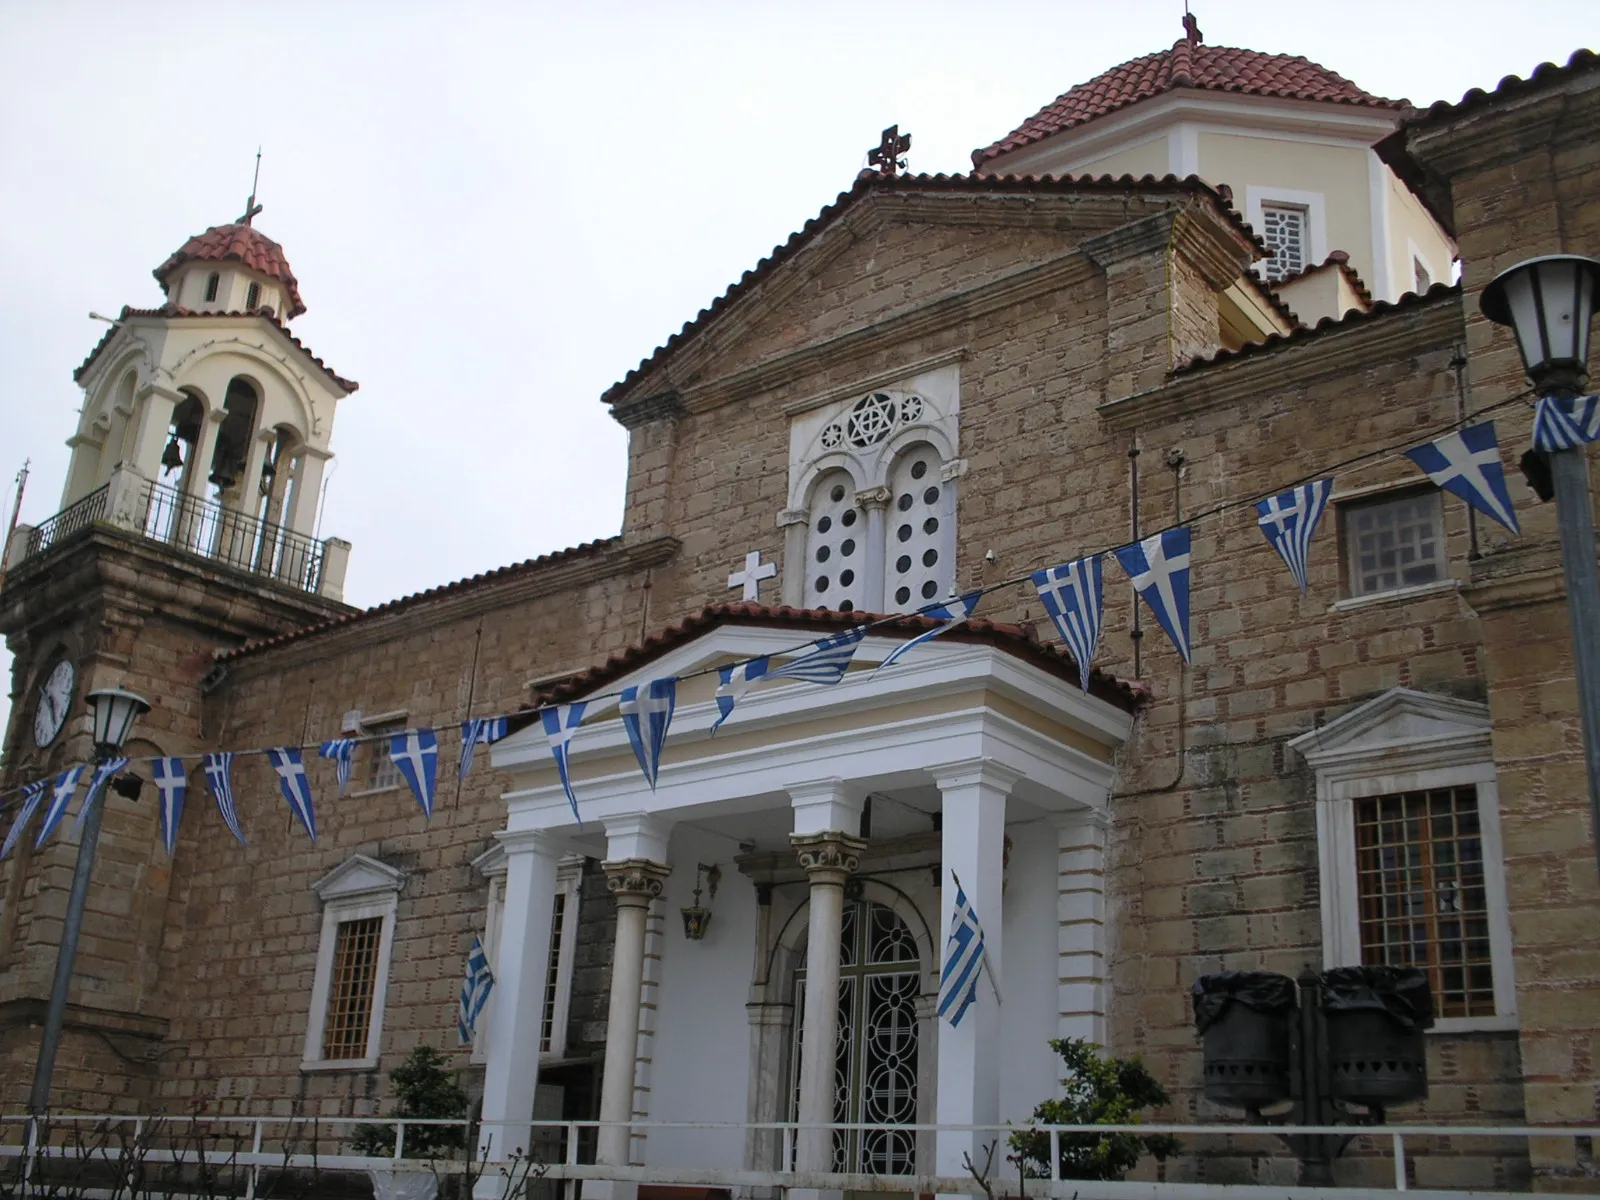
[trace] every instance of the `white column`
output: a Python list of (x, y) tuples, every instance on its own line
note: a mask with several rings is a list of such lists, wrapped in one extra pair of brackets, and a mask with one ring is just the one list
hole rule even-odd
[(496, 835), (506, 852), (505, 902), (494, 970), (494, 1017), (487, 1030), (488, 1043), (479, 1155), (491, 1162), (504, 1162), (513, 1150), (531, 1147), (529, 1126), (538, 1079), (539, 1057), (559, 853), (543, 834), (503, 832)]
[(305, 446), (300, 450), (300, 465), (296, 475), (294, 491), (283, 524), (293, 532), (309, 537), (313, 535), (326, 463), (331, 456), (328, 452)]
[(208, 499), (209, 481), (220, 428), (227, 415), (225, 410), (219, 407), (208, 411), (202, 421), (197, 439), (190, 452), (190, 459), (182, 479), (183, 491), (197, 500)]
[[(617, 911), (599, 1117), (603, 1123), (597, 1138), (597, 1162), (603, 1165), (622, 1166), (628, 1163), (633, 1106), (648, 909), (651, 901), (660, 895), (671, 868), (666, 865), (668, 825), (646, 814), (634, 814), (607, 822), (608, 858), (602, 865)], [(626, 1200), (637, 1192), (635, 1185), (612, 1182), (594, 1190), (615, 1200)]]
[(797, 608), (804, 605), (806, 571), (810, 568), (806, 556), (810, 516), (806, 509), (784, 510), (778, 517), (778, 525), (784, 532), (784, 554), (779, 581), (780, 602), (784, 605)]
[(179, 393), (152, 385), (142, 389), (137, 417), (137, 430), (127, 465), (132, 466), (148, 479), (159, 479), (161, 471), (161, 456), (169, 438), (174, 408), (186, 398)]
[[(940, 946), (942, 950), (956, 902), (956, 876), (984, 931), (985, 953), (994, 979), (1003, 979), (1002, 896), (1006, 800), (1021, 773), (986, 758), (943, 766), (934, 772), (942, 797)], [(937, 1123), (953, 1125), (998, 1125), (1001, 1007), (987, 970), (978, 981), (976, 1000), (956, 1028), (941, 1020), (938, 1033)], [(935, 1172), (944, 1176), (967, 1177), (962, 1155), (969, 1152), (977, 1164), (984, 1162), (981, 1147), (1001, 1134), (939, 1132), (936, 1142)], [(1004, 1163), (1004, 1146), (996, 1154), (996, 1163)]]
[(889, 610), (887, 597), (891, 594), (886, 582), (886, 512), (892, 493), (887, 486), (856, 492), (857, 506), (864, 510), (866, 518), (863, 607), (868, 612), (884, 612)]
[[(866, 842), (858, 837), (862, 800), (847, 794), (843, 781), (835, 778), (789, 787), (796, 830), (790, 839), (810, 880), (806, 972), (797, 1121), (819, 1127), (798, 1132), (796, 1163), (798, 1170), (823, 1172), (832, 1170), (835, 1081), (838, 1028), (839, 970), (845, 881), (856, 869)], [(791, 1188), (791, 1196), (811, 1200), (842, 1196), (842, 1193)]]
[(1104, 901), (1109, 814), (1100, 809), (1082, 808), (1061, 815), (1057, 822), (1058, 874), (1058, 1038), (1082, 1037), (1098, 1045), (1107, 1045), (1106, 1027)]

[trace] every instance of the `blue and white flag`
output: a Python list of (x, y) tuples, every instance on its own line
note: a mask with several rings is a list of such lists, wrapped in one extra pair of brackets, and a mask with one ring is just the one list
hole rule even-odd
[(431, 821), (435, 804), (438, 745), (437, 736), (433, 730), (424, 728), (393, 735), (390, 744), (391, 759), (412, 790), (427, 818)]
[(904, 642), (894, 649), (879, 665), (877, 671), (889, 666), (913, 648), (951, 630), (969, 619), (984, 594), (980, 591), (975, 591), (938, 606), (922, 610), (916, 614), (941, 622), (937, 627)]
[(1190, 560), (1191, 535), (1189, 528), (1183, 527), (1162, 532), (1133, 545), (1116, 550), (1115, 555), (1141, 597), (1150, 609), (1186, 663), (1190, 661)]
[(506, 716), (472, 719), (462, 723), (462, 742), (459, 769), (459, 780), (464, 783), (473, 765), (475, 750), (478, 745), (491, 745), (508, 736), (509, 722)]
[(952, 1026), (957, 1026), (967, 1010), (975, 1002), (978, 977), (984, 964), (985, 948), (983, 931), (977, 915), (958, 880), (956, 880), (956, 898), (941, 977), (937, 1014), (949, 1021)]
[(23, 790), (20, 810), (10, 829), (0, 850), (0, 860), (8, 857), (21, 837), (23, 832), (42, 802), (49, 786), (49, 780), (43, 780), (27, 785)]
[(1564, 450), (1600, 440), (1600, 394), (1583, 397), (1542, 397), (1536, 409), (1533, 431), (1533, 445), (1536, 450), (1547, 452)]
[(836, 635), (816, 641), (807, 652), (779, 667), (770, 669), (764, 677), (770, 680), (784, 678), (824, 685), (835, 685), (842, 680), (849, 667), (857, 648), (868, 632), (868, 626), (864, 624), (854, 626)]
[(182, 757), (153, 758), (151, 765), (152, 777), (158, 792), (162, 835), (169, 858), (173, 856), (179, 826), (186, 798), (187, 776)]
[(87, 767), (77, 766), (67, 770), (51, 784), (50, 797), (36, 841), (35, 849), (40, 849), (63, 818)]
[(580, 701), (568, 705), (545, 708), (541, 712), (541, 719), (554, 758), (558, 767), (559, 776), (575, 818), (581, 827), (582, 823), (570, 777), (569, 757), (571, 739), (581, 724), (588, 702)]
[(98, 800), (106, 785), (113, 777), (127, 768), (130, 761), (127, 757), (119, 757), (97, 763), (84, 803), (80, 808), (73, 829), (73, 836), (77, 837), (81, 833), (91, 807)]
[(675, 706), (677, 678), (653, 680), (646, 685), (625, 688), (620, 696), (619, 709), (637, 760), (651, 788), (655, 789), (661, 756)]
[(1303, 594), (1308, 592), (1308, 564), (1310, 543), (1328, 506), (1334, 482), (1331, 477), (1294, 488), (1257, 504), (1258, 524), (1269, 542), (1286, 564)]
[(1421, 469), (1435, 483), (1519, 535), (1520, 529), (1504, 473), (1493, 421), (1487, 421), (1443, 436), (1430, 443), (1405, 452), (1405, 456)]
[(202, 762), (209, 788), (227, 827), (241, 844), (248, 844), (239, 824), (231, 778), (231, 771), (235, 755), (231, 752), (207, 753)]
[(341, 738), (322, 743), (319, 752), (320, 757), (326, 760), (331, 759), (335, 763), (336, 775), (339, 786), (339, 794), (342, 798), (346, 794), (352, 773), (353, 755), (359, 740), (355, 738)]
[(1103, 614), (1103, 555), (1097, 555), (1034, 573), (1031, 578), (1048, 615), (1079, 666), (1081, 687), (1087, 692), (1090, 686), (1092, 662), (1100, 642)]
[(458, 1033), (461, 1045), (470, 1045), (474, 1038), (476, 1023), (488, 999), (494, 984), (494, 978), (480, 938), (475, 936), (468, 958), (459, 1004)]
[(300, 749), (296, 747), (285, 747), (266, 750), (273, 769), (279, 776), (281, 790), (292, 811), (302, 824), (313, 842), (317, 840), (316, 820), (310, 782), (303, 763)]
[(713, 734), (731, 714), (736, 704), (753, 685), (767, 677), (770, 667), (770, 656), (763, 656), (749, 661), (719, 668), (720, 682), (715, 694), (715, 700), (720, 714), (709, 730)]

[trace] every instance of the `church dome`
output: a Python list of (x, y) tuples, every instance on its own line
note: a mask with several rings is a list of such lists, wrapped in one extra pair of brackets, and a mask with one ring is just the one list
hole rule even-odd
[(281, 246), (246, 223), (230, 223), (209, 228), (204, 232), (191, 238), (152, 272), (166, 293), (171, 294), (170, 281), (181, 268), (193, 262), (237, 263), (251, 272), (281, 283), (285, 297), (284, 319), (291, 319), (307, 311), (298, 291), (298, 284)]

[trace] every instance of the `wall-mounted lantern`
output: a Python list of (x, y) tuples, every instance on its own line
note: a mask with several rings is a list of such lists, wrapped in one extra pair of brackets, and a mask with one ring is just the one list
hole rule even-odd
[(707, 865), (702, 863), (697, 866), (696, 885), (693, 892), (693, 905), (681, 909), (686, 939), (701, 940), (705, 937), (712, 915), (711, 909), (701, 905), (702, 883), (710, 899), (714, 900), (721, 875), (720, 868), (715, 864)]

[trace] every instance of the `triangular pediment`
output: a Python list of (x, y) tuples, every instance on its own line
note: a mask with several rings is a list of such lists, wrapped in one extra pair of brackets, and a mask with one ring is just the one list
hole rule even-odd
[(1291, 740), (1288, 745), (1301, 754), (1314, 769), (1345, 760), (1391, 756), (1399, 752), (1480, 742), (1487, 748), (1492, 725), (1486, 704), (1396, 687), (1354, 709), (1326, 725)]
[(405, 872), (366, 855), (356, 853), (311, 886), (324, 903), (337, 899), (399, 891), (407, 878)]

